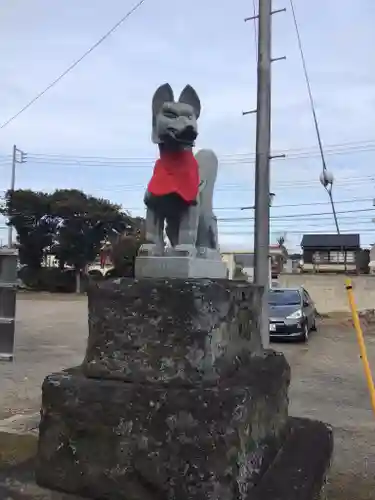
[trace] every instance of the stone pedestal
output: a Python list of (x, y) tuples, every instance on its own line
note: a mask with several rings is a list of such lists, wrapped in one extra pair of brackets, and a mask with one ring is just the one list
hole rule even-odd
[(110, 282), (94, 283), (89, 288), (89, 338), (86, 356), (82, 367), (48, 376), (44, 382), (36, 478), (40, 485), (94, 498), (137, 500), (159, 499), (198, 500), (208, 499), (223, 500), (245, 499), (267, 469), (284, 441), (288, 426), (288, 390), (290, 375), (289, 367), (283, 355), (261, 349), (259, 339), (259, 320), (262, 289), (245, 282), (198, 280), (139, 280), (121, 279)]
[(259, 330), (259, 312), (261, 305), (261, 289), (246, 282), (223, 280), (144, 279), (140, 280), (119, 279), (113, 281), (93, 284), (88, 292), (89, 310), (89, 339), (83, 369), (86, 376), (126, 380), (130, 382), (197, 383), (217, 380), (222, 377), (232, 375), (243, 361), (248, 365), (249, 357), (262, 351)]
[(148, 256), (137, 256), (135, 263), (135, 276), (138, 278), (166, 278), (171, 277), (188, 279), (193, 278), (223, 279), (227, 277), (227, 268), (224, 262), (220, 259), (214, 259), (185, 256)]

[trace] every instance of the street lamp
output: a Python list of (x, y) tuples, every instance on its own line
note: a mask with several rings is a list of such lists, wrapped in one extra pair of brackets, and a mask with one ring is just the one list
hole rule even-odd
[(335, 223), (336, 227), (337, 233), (340, 234), (340, 232), (334, 205), (332, 193), (334, 178), (333, 174), (330, 172), (325, 168), (324, 167), (319, 177), (319, 179), (322, 185), (327, 192), (330, 199), (331, 204)]
[(333, 174), (325, 169), (324, 168), (320, 175), (319, 179), (324, 188), (328, 191), (331, 191), (333, 186), (334, 179)]

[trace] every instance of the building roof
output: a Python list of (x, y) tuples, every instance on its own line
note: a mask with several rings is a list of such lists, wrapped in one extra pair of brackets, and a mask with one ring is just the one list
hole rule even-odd
[(360, 248), (360, 234), (308, 234), (303, 236), (301, 243), (302, 248), (338, 248), (342, 247), (347, 248)]

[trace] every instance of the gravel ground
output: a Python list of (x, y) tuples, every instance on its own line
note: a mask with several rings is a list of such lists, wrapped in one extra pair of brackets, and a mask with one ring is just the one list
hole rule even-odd
[[(311, 336), (308, 345), (284, 343), (273, 344), (274, 348), (285, 353), (292, 367), (292, 383), (290, 393), (290, 414), (297, 416), (305, 416), (325, 421), (333, 425), (335, 438), (335, 455), (326, 490), (329, 500), (373, 500), (375, 496), (375, 419), (372, 412), (354, 331), (345, 323), (323, 322), (318, 332)], [(14, 363), (0, 363), (0, 420), (15, 415), (33, 413), (39, 411), (41, 382), (46, 374), (80, 364), (83, 358), (87, 336), (87, 306), (85, 298), (26, 294), (20, 294), (17, 305), (16, 350)], [(366, 335), (369, 359), (375, 374), (375, 332)]]
[(42, 294), (20, 294), (17, 301), (16, 344), (14, 363), (4, 362), (0, 363), (0, 418), (4, 419), (14, 414), (25, 413), (39, 409), (41, 383), (46, 375), (64, 368), (80, 364), (83, 358), (87, 337), (87, 304), (85, 299), (73, 296), (70, 300), (65, 296)]

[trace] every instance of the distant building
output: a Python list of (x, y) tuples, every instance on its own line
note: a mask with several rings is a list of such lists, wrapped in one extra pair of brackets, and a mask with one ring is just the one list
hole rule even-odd
[(326, 272), (359, 272), (361, 259), (360, 234), (309, 234), (303, 236), (301, 244), (303, 251), (301, 269), (302, 272), (313, 272), (317, 273)]
[(302, 254), (296, 253), (292, 253), (294, 254), (289, 254), (288, 260), (284, 268), (283, 272), (286, 273), (298, 273), (302, 270), (301, 269)]
[[(254, 275), (254, 250), (248, 251), (229, 251), (221, 252), (222, 259), (227, 266), (229, 279), (235, 279), (236, 271), (239, 267), (248, 277), (249, 281), (253, 281)], [(269, 253), (271, 264), (271, 270), (272, 278), (275, 280), (282, 271), (287, 260), (288, 254), (286, 249), (284, 246), (274, 245), (270, 245), (269, 249)]]

